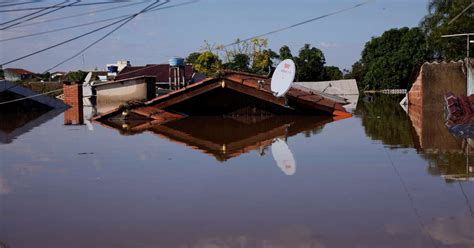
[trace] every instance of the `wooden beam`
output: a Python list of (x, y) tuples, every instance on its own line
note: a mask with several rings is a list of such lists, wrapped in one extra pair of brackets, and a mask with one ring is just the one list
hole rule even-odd
[(272, 94), (269, 92), (260, 90), (243, 85), (243, 84), (228, 80), (225, 80), (225, 85), (224, 87), (237, 91), (244, 94), (249, 95), (262, 100), (265, 101), (278, 105), (282, 107), (288, 108), (286, 103), (286, 99), (284, 98), (280, 98), (276, 97)]
[(221, 87), (221, 83), (219, 82), (215, 82), (210, 84), (200, 87), (202, 88), (195, 89), (191, 91), (178, 96), (171, 96), (170, 99), (163, 99), (163, 101), (159, 103), (150, 105), (156, 108), (163, 109), (168, 107), (179, 103), (184, 101), (202, 94), (217, 88)]

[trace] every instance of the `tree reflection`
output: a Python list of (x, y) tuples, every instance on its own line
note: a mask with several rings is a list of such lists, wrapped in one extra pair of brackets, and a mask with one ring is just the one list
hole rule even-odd
[(411, 131), (411, 126), (408, 117), (402, 108), (398, 104), (401, 99), (400, 95), (366, 95), (360, 99), (354, 113), (358, 117), (362, 119), (362, 124), (364, 127), (366, 135), (373, 140), (379, 140), (393, 148), (401, 147), (402, 148), (414, 147), (414, 143)]

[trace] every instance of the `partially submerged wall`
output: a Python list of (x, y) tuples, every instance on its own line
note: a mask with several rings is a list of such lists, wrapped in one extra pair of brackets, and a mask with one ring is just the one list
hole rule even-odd
[(422, 149), (458, 150), (461, 146), (460, 141), (452, 136), (444, 124), (445, 120), (444, 113), (444, 95), (448, 92), (452, 92), (456, 95), (465, 95), (467, 90), (466, 77), (464, 68), (464, 64), (461, 60), (460, 62), (426, 63), (422, 66), (416, 80), (408, 94), (409, 108), (408, 112), (413, 126), (418, 136), (418, 143)]
[(96, 91), (96, 96), (97, 104), (121, 102), (122, 103), (133, 100), (143, 100), (141, 101), (149, 100), (155, 97), (155, 83), (153, 78), (143, 77), (142, 78), (130, 79), (105, 83), (96, 85), (94, 87)]

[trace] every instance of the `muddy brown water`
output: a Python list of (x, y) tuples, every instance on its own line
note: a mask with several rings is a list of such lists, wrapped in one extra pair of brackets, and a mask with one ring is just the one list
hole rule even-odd
[[(439, 139), (430, 139), (429, 147), (418, 134), (420, 130), (398, 105), (398, 97), (364, 97), (359, 101), (354, 117), (337, 121), (325, 118), (190, 118), (160, 126), (147, 126), (142, 123), (122, 123), (92, 124), (92, 131), (86, 126), (64, 126), (63, 114), (42, 122), (12, 136), (12, 132), (25, 126), (25, 119), (0, 118), (1, 122), (9, 122), (8, 129), (0, 130), (0, 135), (10, 135), (9, 142), (0, 143), (0, 247), (147, 247), (474, 247), (474, 185), (471, 160), (468, 140), (457, 140), (448, 147)], [(286, 161), (286, 167), (280, 167), (275, 158), (279, 157), (272, 148), (277, 142), (286, 144), (296, 162)], [(421, 133), (447, 135), (441, 128)]]

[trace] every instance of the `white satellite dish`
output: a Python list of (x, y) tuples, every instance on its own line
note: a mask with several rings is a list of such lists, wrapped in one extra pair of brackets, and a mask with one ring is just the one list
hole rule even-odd
[(273, 157), (276, 162), (278, 167), (287, 175), (290, 176), (296, 173), (296, 162), (292, 153), (290, 149), (284, 140), (283, 140), (279, 138), (272, 144), (271, 149)]
[(276, 68), (271, 80), (271, 90), (277, 97), (281, 97), (284, 96), (291, 86), (295, 77), (296, 67), (294, 62), (290, 59), (286, 59), (279, 63), (277, 67)]

